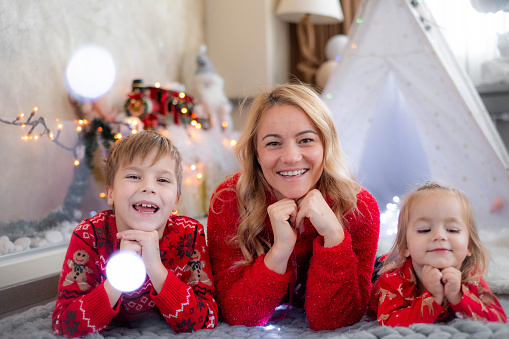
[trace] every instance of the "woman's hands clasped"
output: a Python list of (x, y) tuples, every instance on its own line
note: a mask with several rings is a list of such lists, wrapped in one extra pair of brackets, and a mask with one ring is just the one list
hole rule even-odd
[(341, 243), (344, 238), (343, 226), (329, 206), (321, 193), (317, 189), (313, 189), (300, 199), (296, 201), (288, 198), (282, 199), (269, 206), (267, 210), (271, 223), (274, 236), (274, 243), (265, 257), (264, 262), (269, 269), (282, 274), (286, 272), (288, 261), (296, 243), (298, 234), (305, 232), (304, 219), (308, 218), (319, 234), (324, 237), (324, 247), (332, 247)]

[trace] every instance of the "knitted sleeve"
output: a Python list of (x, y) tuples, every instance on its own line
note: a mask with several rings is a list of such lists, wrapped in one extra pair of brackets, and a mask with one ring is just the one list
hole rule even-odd
[[(287, 291), (291, 275), (290, 269), (284, 274), (279, 274), (267, 268), (264, 262), (264, 255), (257, 258), (251, 265), (243, 266), (235, 266), (234, 264), (243, 259), (241, 250), (232, 246), (228, 241), (235, 235), (238, 225), (237, 199), (234, 190), (236, 180), (231, 180), (220, 185), (212, 198), (207, 223), (207, 235), (211, 258), (212, 268), (216, 289), (215, 295), (219, 306), (221, 320), (231, 325), (242, 325), (253, 326), (265, 324), (269, 319)], [(214, 199), (219, 194), (220, 196)]]
[(465, 318), (469, 318), (475, 320), (500, 322), (505, 323), (507, 322), (507, 318), (503, 309), (495, 295), (490, 291), (485, 281), (481, 278), (480, 283), (476, 284), (470, 283), (462, 284), (463, 297), (459, 303), (455, 305), (450, 304), (456, 314), (462, 314)]
[[(151, 296), (163, 316), (172, 328), (177, 332), (190, 332), (200, 329), (213, 329), (217, 325), (218, 319), (218, 311), (216, 302), (213, 297), (214, 287), (208, 249), (206, 244), (204, 228), (200, 223), (196, 222), (193, 245), (193, 250), (189, 260), (184, 270), (185, 274), (181, 276), (182, 280), (177, 277), (170, 269), (168, 275), (162, 289), (158, 295), (152, 287)], [(195, 220), (188, 218), (188, 220)]]
[(345, 229), (345, 238), (341, 244), (331, 248), (323, 248), (323, 236), (318, 236), (313, 243), (313, 252), (308, 273), (307, 287), (305, 303), (306, 313), (311, 328), (315, 330), (333, 329), (350, 325), (360, 320), (365, 313), (368, 304), (371, 288), (371, 277), (377, 248), (379, 232), (379, 212), (377, 202), (370, 193), (363, 189), (357, 196), (357, 203), (358, 211), (351, 212), (346, 218), (348, 225)]
[(76, 227), (71, 238), (64, 261), (59, 283), (57, 300), (52, 318), (52, 327), (55, 334), (70, 337), (82, 336), (92, 333), (98, 333), (108, 325), (114, 316), (118, 313), (120, 302), (112, 309), (101, 278), (101, 274), (98, 263), (100, 259), (95, 245), (94, 228), (88, 220), (85, 220)]
[(414, 298), (412, 294), (405, 288), (401, 287), (405, 285), (402, 279), (397, 274), (384, 274), (378, 280), (375, 295), (378, 299), (378, 306), (377, 319), (380, 325), (395, 326), (408, 326), (414, 323), (434, 323), (444, 309), (444, 307), (436, 303), (430, 293), (426, 290), (419, 296)]

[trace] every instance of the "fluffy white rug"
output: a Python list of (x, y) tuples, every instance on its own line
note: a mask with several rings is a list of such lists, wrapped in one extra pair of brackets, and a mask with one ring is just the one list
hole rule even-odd
[[(135, 322), (129, 327), (108, 327), (100, 334), (88, 335), (86, 339), (118, 338), (129, 339), (184, 338), (206, 338), (210, 339), (229, 338), (331, 338), (339, 339), (346, 338), (366, 339), (385, 338), (383, 339), (401, 338), (509, 338), (509, 325), (497, 323), (486, 323), (463, 320), (456, 320), (446, 325), (416, 324), (409, 327), (399, 327), (395, 328), (380, 326), (374, 321), (367, 317), (355, 325), (330, 331), (324, 331), (316, 332), (310, 329), (302, 309), (291, 309), (285, 319), (262, 327), (230, 326), (221, 322), (214, 330), (203, 330), (191, 333), (175, 334), (162, 318)], [(0, 338), (4, 339), (35, 338), (57, 338), (51, 331), (51, 317), (54, 307), (54, 301), (42, 306), (38, 306), (16, 315), (0, 320)], [(505, 308), (507, 313), (509, 310), (506, 303)]]

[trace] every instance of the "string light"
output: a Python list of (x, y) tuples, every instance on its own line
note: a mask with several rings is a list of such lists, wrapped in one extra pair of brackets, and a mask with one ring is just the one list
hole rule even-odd
[(98, 195), (102, 198), (105, 198), (106, 196), (107, 195), (103, 192), (102, 192)]
[(180, 92), (178, 96), (183, 99), (184, 97), (185, 99), (185, 95), (186, 96), (184, 92)]
[(194, 171), (195, 169), (196, 171), (196, 165), (194, 164), (190, 166), (190, 169)]
[(225, 128), (229, 127), (228, 126), (228, 122), (227, 121), (223, 121), (222, 123), (222, 127)]
[(154, 86), (156, 88), (160, 88), (161, 84), (158, 82), (156, 82)]

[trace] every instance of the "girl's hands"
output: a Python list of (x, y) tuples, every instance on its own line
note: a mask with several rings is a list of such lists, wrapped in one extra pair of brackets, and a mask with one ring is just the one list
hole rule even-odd
[(298, 211), (295, 223), (303, 228), (304, 220), (307, 217), (320, 235), (324, 236), (324, 247), (334, 247), (341, 243), (344, 239), (344, 233), (343, 226), (329, 206), (321, 193), (316, 188), (310, 191), (303, 197), (297, 201), (298, 207)]
[(457, 268), (449, 267), (442, 269), (442, 281), (444, 284), (444, 291), (445, 297), (451, 304), (455, 305), (459, 303), (462, 299), (463, 295), (461, 288), (461, 273)]
[(435, 299), (438, 304), (442, 305), (444, 297), (444, 287), (442, 284), (442, 272), (437, 268), (433, 267), (429, 265), (423, 265), (422, 270), (422, 283), (423, 285)]
[(151, 231), (150, 232), (137, 230), (128, 230), (117, 233), (117, 238), (120, 239), (120, 250), (130, 250), (134, 251), (140, 255), (145, 265), (147, 273), (157, 293), (161, 290), (168, 273), (167, 270), (162, 263), (160, 258), (159, 243), (159, 235), (157, 230)]
[(422, 269), (422, 282), (425, 288), (434, 296), (437, 303), (441, 305), (443, 302), (444, 298), (448, 300), (448, 302), (454, 305), (459, 303), (463, 296), (461, 289), (461, 273), (458, 269), (451, 267), (440, 269), (428, 265), (424, 265)]

